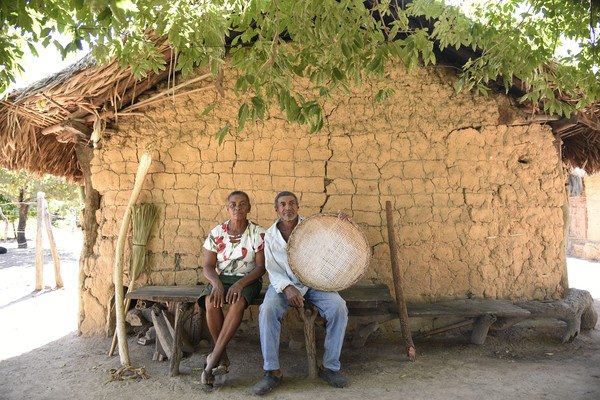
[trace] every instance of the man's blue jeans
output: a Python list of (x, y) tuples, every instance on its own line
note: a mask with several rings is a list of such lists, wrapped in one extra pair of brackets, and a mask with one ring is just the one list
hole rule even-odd
[[(324, 292), (313, 289), (309, 289), (304, 298), (314, 304), (320, 314), (326, 321), (326, 335), (324, 345), (323, 366), (333, 371), (340, 371), (340, 356), (348, 320), (348, 310), (345, 302), (337, 292)], [(281, 322), (285, 313), (290, 306), (284, 293), (277, 293), (270, 284), (259, 312), (260, 339), (264, 363), (263, 370), (275, 370), (280, 369), (279, 356), (279, 351), (281, 327)]]

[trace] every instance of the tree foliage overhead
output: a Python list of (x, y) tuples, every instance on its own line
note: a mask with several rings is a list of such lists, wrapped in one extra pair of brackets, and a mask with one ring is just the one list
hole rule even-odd
[[(600, 97), (598, 64), (599, 60), (600, 7), (597, 0), (508, 0), (488, 2), (478, 7), (468, 20), (459, 8), (444, 5), (443, 1), (421, 0), (31, 0), (0, 1), (0, 92), (5, 90), (21, 69), (22, 56), (28, 47), (35, 54), (35, 45), (55, 46), (65, 55), (83, 48), (84, 43), (89, 44), (95, 57), (102, 62), (116, 56), (123, 65), (130, 65), (135, 76), (140, 77), (166, 68), (165, 61), (153, 42), (153, 38), (166, 36), (175, 51), (177, 69), (186, 75), (198, 67), (207, 67), (215, 76), (220, 73), (226, 53), (231, 55), (232, 67), (239, 73), (234, 89), (243, 101), (238, 113), (238, 129), (242, 129), (246, 121), (264, 118), (270, 104), (277, 104), (290, 121), (309, 124), (314, 132), (321, 128), (323, 119), (319, 98), (327, 97), (333, 90), (346, 90), (352, 84), (360, 84), (367, 75), (383, 76), (390, 61), (403, 64), (409, 69), (421, 64), (436, 64), (436, 51), (449, 47), (473, 49), (473, 56), (464, 66), (458, 88), (486, 93), (497, 80), (508, 89), (516, 77), (530, 89), (524, 99), (540, 105), (548, 112), (564, 115), (598, 101)], [(557, 60), (555, 51), (565, 39), (579, 46), (579, 50)], [(299, 93), (299, 79), (310, 79), (312, 91)], [(382, 100), (389, 94), (383, 81), (375, 100)], [(55, 39), (58, 33), (71, 39), (65, 46)], [(574, 100), (568, 104), (557, 100), (557, 93)], [(229, 131), (227, 126), (220, 131), (221, 136)]]

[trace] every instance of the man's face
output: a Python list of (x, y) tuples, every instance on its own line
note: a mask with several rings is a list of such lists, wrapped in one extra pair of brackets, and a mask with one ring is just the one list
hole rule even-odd
[(276, 211), (280, 219), (287, 222), (295, 220), (298, 216), (298, 212), (299, 206), (294, 196), (283, 196), (278, 199), (277, 204)]

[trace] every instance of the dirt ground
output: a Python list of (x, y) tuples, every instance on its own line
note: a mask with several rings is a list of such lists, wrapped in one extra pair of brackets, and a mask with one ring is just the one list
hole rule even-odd
[[(229, 348), (232, 370), (210, 393), (199, 383), (199, 369), (209, 348), (203, 348), (181, 362), (181, 376), (168, 377), (169, 363), (150, 360), (155, 346), (140, 346), (133, 335), (128, 342), (133, 366), (145, 368), (149, 379), (108, 382), (109, 370), (120, 366), (119, 356), (108, 357), (109, 337), (77, 337), (77, 264), (80, 236), (66, 232), (58, 237), (62, 273), (66, 289), (54, 290), (52, 258), (46, 245), (44, 279), (48, 288), (34, 297), (35, 261), (34, 243), (29, 242), (29, 249), (16, 249), (16, 243), (0, 243), (9, 250), (0, 259), (0, 399), (142, 399), (147, 400), (193, 398), (224, 399), (243, 399), (251, 395), (250, 388), (261, 376), (262, 361), (258, 336), (255, 332), (240, 332)], [(600, 399), (600, 322), (594, 330), (582, 333), (573, 343), (561, 344), (560, 339), (565, 325), (559, 321), (546, 320), (522, 323), (506, 331), (491, 333), (483, 346), (469, 344), (468, 334), (460, 332), (426, 339), (415, 338), (417, 361), (407, 361), (398, 332), (375, 332), (362, 350), (345, 346), (342, 356), (343, 369), (351, 381), (345, 389), (333, 389), (320, 380), (308, 380), (304, 349), (282, 342), (281, 353), (285, 384), (266, 397), (278, 399), (398, 399), (402, 398), (421, 399)], [(569, 259), (570, 286), (591, 291), (600, 312), (600, 264)]]

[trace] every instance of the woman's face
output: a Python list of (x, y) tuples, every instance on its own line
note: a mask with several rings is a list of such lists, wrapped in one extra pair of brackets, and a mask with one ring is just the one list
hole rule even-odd
[(250, 204), (248, 200), (245, 196), (241, 195), (234, 195), (228, 198), (227, 208), (231, 220), (246, 220), (251, 208)]

